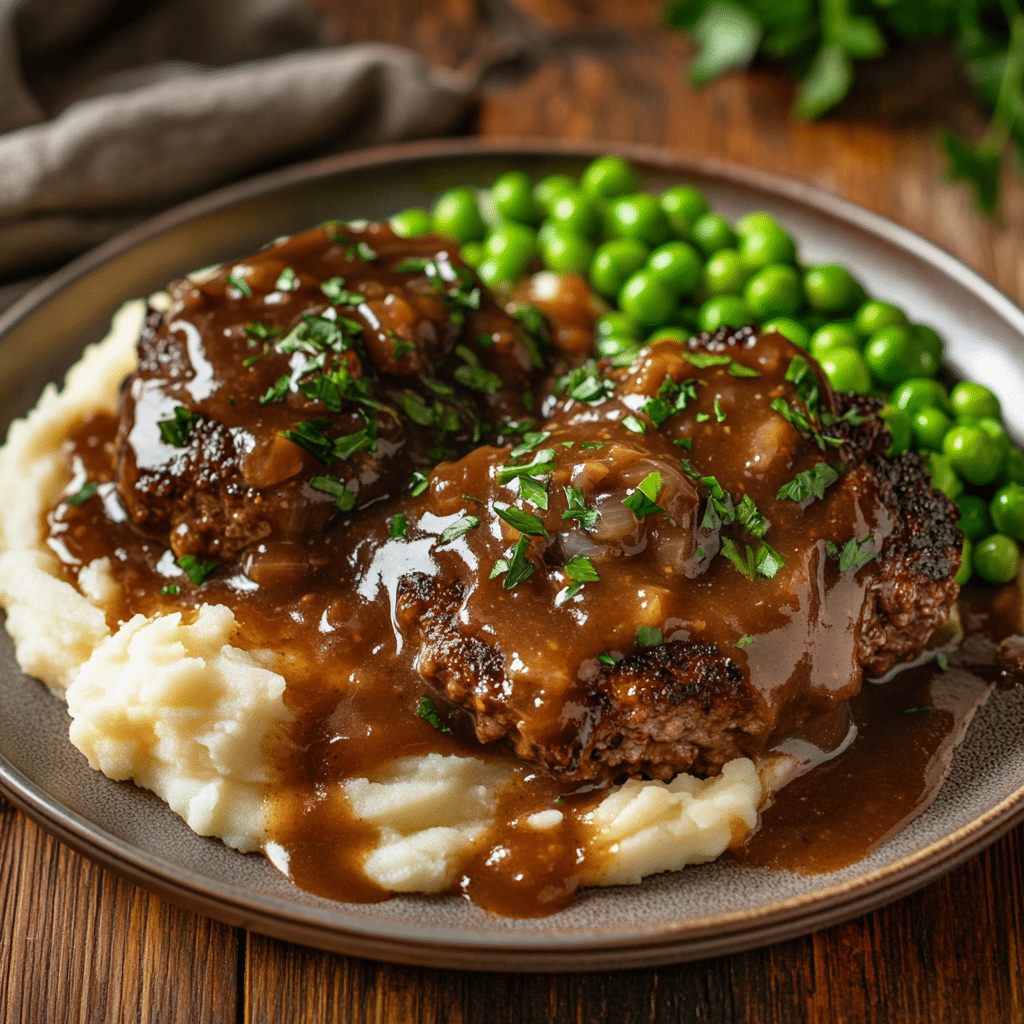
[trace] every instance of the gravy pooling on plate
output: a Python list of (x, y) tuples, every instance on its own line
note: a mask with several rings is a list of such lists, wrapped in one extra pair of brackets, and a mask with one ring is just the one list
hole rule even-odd
[[(714, 777), (735, 758), (764, 757), (796, 736), (825, 757), (848, 744), (846, 701), (857, 700), (862, 665), (877, 673), (919, 652), (954, 600), (959, 544), (947, 502), (929, 488), (915, 456), (884, 460), (887, 436), (870, 401), (836, 397), (814, 364), (780, 335), (740, 331), (652, 344), (629, 366), (581, 364), (590, 296), (571, 281), (549, 308), (556, 348), (507, 314), (440, 237), (399, 240), (386, 228), (330, 225), (278, 243), (230, 267), (170, 286), (170, 301), (148, 313), (140, 342), (140, 366), (124, 390), (121, 414), (86, 417), (68, 438), (69, 463), (87, 487), (57, 504), (49, 516), (50, 543), (71, 575), (107, 556), (118, 591), (108, 610), (109, 623), (216, 602), (235, 611), (240, 646), (281, 652), (294, 722), (277, 749), (269, 834), (278, 861), (301, 886), (339, 899), (382, 899), (389, 893), (360, 869), (378, 833), (336, 797), (345, 780), (374, 775), (397, 759), (434, 753), (487, 759), (514, 778), (451, 885), (489, 909), (512, 915), (547, 913), (565, 905), (611, 854), (594, 842), (589, 816), (610, 788), (626, 774), (668, 779), (688, 769)], [(907, 762), (907, 789), (932, 792), (934, 755)], [(967, 706), (917, 744), (938, 752), (970, 713)], [(865, 850), (851, 841), (832, 845), (830, 867)], [(881, 837), (898, 824), (883, 806), (867, 830)], [(921, 680), (884, 684), (919, 695)], [(555, 811), (545, 828), (523, 825)]]

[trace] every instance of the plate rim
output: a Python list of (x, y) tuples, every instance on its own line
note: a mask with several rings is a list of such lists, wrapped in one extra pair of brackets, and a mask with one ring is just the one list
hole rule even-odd
[[(90, 859), (188, 909), (277, 938), (344, 953), (425, 966), (486, 970), (542, 971), (615, 969), (671, 963), (741, 951), (801, 935), (850, 919), (921, 888), (997, 840), (1024, 819), (1024, 785), (963, 826), (907, 856), (846, 881), (758, 907), (706, 918), (598, 935), (494, 932), (475, 932), (471, 940), (452, 941), (451, 932), (441, 927), (371, 921), (250, 892), (165, 860), (110, 833), (59, 802), (0, 755), (0, 791), (43, 828)], [(79, 278), (164, 232), (237, 204), (308, 183), (378, 166), (477, 157), (590, 158), (611, 152), (660, 171), (712, 179), (779, 197), (841, 222), (846, 228), (864, 232), (912, 255), (968, 290), (1024, 338), (1024, 311), (992, 283), (935, 244), (889, 219), (799, 181), (714, 159), (685, 157), (659, 147), (606, 141), (560, 141), (536, 138), (480, 139), (470, 138), (396, 144), (304, 162), (223, 187), (178, 205), (101, 244), (46, 278), (0, 315), (0, 339)]]

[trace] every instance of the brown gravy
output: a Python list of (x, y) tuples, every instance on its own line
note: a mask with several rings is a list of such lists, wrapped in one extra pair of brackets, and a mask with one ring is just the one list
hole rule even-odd
[[(442, 468), (423, 497), (388, 497), (386, 513), (365, 512), (341, 516), (326, 532), (294, 537), (275, 534), (222, 563), (201, 586), (188, 584), (162, 541), (135, 528), (118, 504), (117, 420), (102, 414), (79, 423), (67, 441), (74, 479), (98, 484), (95, 496), (76, 504), (61, 500), (48, 516), (49, 542), (72, 580), (94, 558), (110, 556), (120, 595), (107, 614), (111, 627), (137, 613), (189, 612), (203, 603), (225, 603), (237, 612), (240, 646), (269, 648), (282, 654), (294, 726), (274, 746), (276, 773), (267, 854), (303, 889), (342, 901), (373, 902), (392, 895), (366, 880), (359, 866), (377, 838), (376, 829), (353, 818), (337, 783), (372, 774), (394, 758), (432, 752), (498, 760), (517, 778), (502, 794), (496, 820), (453, 887), (487, 910), (511, 917), (549, 914), (571, 903), (584, 863), (594, 868), (580, 821), (615, 778), (580, 781), (517, 760), (493, 743), (485, 752), (465, 715), (444, 713), (442, 733), (416, 712), (426, 687), (414, 661), (416, 646), (397, 626), (395, 592), (400, 576), (421, 571), (466, 580), (472, 597), (521, 649), (527, 678), (535, 680), (553, 668), (564, 669), (551, 694), (525, 689), (533, 703), (549, 696), (550, 712), (538, 719), (550, 735), (563, 726), (579, 667), (603, 652), (630, 653), (638, 623), (617, 603), (591, 604), (593, 588), (571, 606), (556, 600), (559, 567), (538, 571), (531, 585), (551, 592), (530, 611), (483, 568), (467, 572), (467, 552), (437, 545), (437, 526), (474, 509), (466, 494), (490, 497), (495, 448), (479, 448), (455, 470)], [(881, 541), (894, 526), (883, 511), (858, 497), (856, 474), (848, 473), (854, 499), (837, 514), (823, 503), (776, 503), (770, 538), (781, 550), (800, 550), (799, 560), (774, 579), (760, 580), (756, 605), (737, 596), (743, 578), (723, 557), (698, 567), (696, 525), (679, 558), (690, 592), (657, 587), (657, 623), (679, 622), (679, 633), (701, 639), (704, 625), (691, 612), (699, 605), (717, 643), (741, 642), (730, 656), (757, 681), (778, 739), (792, 731), (797, 713), (820, 714), (841, 707), (857, 686), (855, 648), (861, 589), (824, 556), (824, 541), (873, 534)], [(979, 658), (944, 675), (932, 666), (909, 669), (889, 684), (866, 685), (850, 704), (859, 732), (849, 749), (792, 782), (765, 813), (762, 828), (736, 855), (750, 863), (825, 872), (855, 862), (934, 798), (970, 714), (987, 692), (996, 664), (990, 644)], [(785, 377), (789, 345), (777, 336), (754, 354), (760, 376), (729, 375), (722, 365), (691, 371), (707, 387), (701, 398), (648, 443), (647, 454), (678, 462), (677, 438), (691, 438), (696, 465), (717, 429), (738, 430), (759, 414), (753, 406), (793, 392)], [(821, 460), (815, 449), (799, 449), (770, 472), (753, 471), (741, 445), (725, 445), (714, 470), (750, 480), (744, 490), (765, 508), (784, 481)], [(659, 544), (679, 541), (668, 526), (652, 517), (638, 557), (599, 563), (606, 594), (644, 594), (647, 574), (660, 571)], [(555, 423), (555, 442), (578, 453), (587, 439), (626, 449), (631, 438), (621, 422), (632, 407), (624, 399), (623, 411), (598, 423), (585, 406)], [(666, 375), (655, 345), (629, 399), (652, 394)], [(969, 638), (1004, 629), (999, 614), (984, 608), (965, 616)], [(507, 549), (508, 536), (480, 531), (473, 539), (484, 549), (478, 564), (489, 566)], [(564, 814), (560, 826), (541, 832), (520, 826), (526, 815), (556, 807)], [(553, 535), (563, 516), (559, 483), (546, 521)], [(409, 532), (399, 540), (390, 535), (390, 523), (405, 515)], [(582, 464), (565, 454), (569, 473)], [(218, 413), (234, 415), (234, 399)]]

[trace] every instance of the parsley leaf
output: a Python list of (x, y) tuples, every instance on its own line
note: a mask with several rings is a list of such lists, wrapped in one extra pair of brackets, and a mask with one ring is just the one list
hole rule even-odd
[(173, 411), (173, 419), (158, 420), (157, 425), (164, 443), (177, 447), (183, 447), (201, 418), (199, 414), (191, 411), (182, 406), (177, 406)]
[(700, 477), (701, 482), (709, 489), (709, 495), (703, 519), (700, 525), (702, 529), (711, 531), (718, 530), (736, 520), (736, 511), (732, 498), (721, 486), (714, 476)]
[(727, 372), (732, 376), (739, 378), (746, 378), (761, 377), (761, 372), (755, 369), (734, 361), (729, 366)]
[(829, 555), (839, 560), (839, 572), (845, 572), (852, 569), (856, 570), (876, 558), (875, 553), (865, 550), (865, 546), (873, 539), (873, 534), (868, 534), (863, 540), (859, 541), (855, 537), (851, 537), (840, 550), (835, 543), (831, 541), (827, 542), (826, 549)]
[(642, 421), (638, 419), (635, 415), (629, 414), (621, 420), (621, 425), (631, 432), (642, 435), (646, 433), (646, 428)]
[(289, 292), (297, 290), (301, 285), (299, 278), (292, 267), (285, 267), (281, 272), (276, 281), (274, 287), (276, 291), (285, 292)]
[(217, 561), (201, 561), (196, 555), (185, 555), (177, 560), (178, 566), (183, 570), (194, 585), (199, 586), (219, 564)]
[(585, 364), (570, 371), (556, 382), (555, 392), (576, 401), (592, 404), (600, 404), (607, 400), (614, 391), (614, 383), (602, 375), (593, 360), (588, 360)]
[(259, 400), (261, 405), (282, 400), (290, 389), (290, 375), (286, 374), (280, 377), (274, 384), (269, 387), (267, 391)]
[(645, 476), (635, 491), (622, 501), (622, 504), (629, 508), (638, 519), (655, 513), (667, 514), (663, 508), (656, 503), (656, 499), (662, 487), (662, 476), (657, 470)]
[(767, 530), (769, 523), (765, 516), (758, 511), (755, 504), (748, 494), (744, 494), (739, 504), (736, 508), (736, 519), (750, 532), (758, 538), (762, 538)]
[(519, 478), (519, 490), (520, 496), (542, 510), (547, 511), (549, 506), (547, 486), (546, 480), (540, 480), (527, 475), (523, 475)]
[(663, 635), (661, 629), (656, 627), (641, 626), (637, 628), (635, 641), (638, 646), (643, 647), (651, 647), (659, 645), (663, 642)]
[(481, 366), (477, 355), (464, 345), (458, 345), (455, 350), (456, 354), (462, 359), (465, 365), (455, 368), (453, 375), (458, 382), (474, 390), (488, 394), (492, 394), (502, 387), (502, 379), (498, 374)]
[(348, 489), (343, 481), (336, 477), (328, 475), (323, 475), (311, 478), (310, 485), (313, 489), (330, 495), (335, 498), (335, 505), (341, 511), (349, 511), (355, 507), (357, 499), (354, 491)]
[(333, 277), (320, 283), (321, 290), (332, 305), (341, 306), (357, 306), (366, 301), (366, 297), (360, 293), (350, 291), (344, 288), (344, 277)]
[(547, 537), (548, 533), (541, 519), (535, 515), (516, 508), (506, 503), (500, 502), (492, 502), (492, 509), (497, 515), (514, 529), (525, 535)]
[(776, 496), (778, 500), (790, 500), (801, 502), (812, 496), (820, 500), (824, 498), (825, 488), (836, 481), (844, 468), (840, 462), (833, 465), (823, 462), (818, 462), (809, 470), (798, 473), (795, 477), (780, 488)]
[(565, 566), (565, 571), (569, 578), (582, 583), (599, 581), (600, 577), (589, 558), (580, 554), (570, 559)]
[(735, 642), (735, 646), (742, 649), (755, 642), (755, 637), (749, 635), (745, 635)]
[(593, 530), (602, 516), (596, 508), (589, 508), (585, 502), (585, 496), (582, 490), (567, 485), (563, 487), (568, 505), (567, 509), (563, 514), (562, 519), (577, 519), (581, 528), (588, 531)]
[(76, 507), (81, 505), (93, 496), (99, 485), (98, 481), (87, 481), (83, 485), (76, 493), (70, 496), (65, 499), (66, 503)]
[(537, 477), (550, 475), (554, 471), (555, 451), (549, 448), (537, 452), (531, 463), (521, 466), (506, 466), (498, 470), (496, 477), (498, 483), (503, 485), (515, 478), (525, 475)]
[(397, 514), (388, 521), (389, 539), (403, 539), (407, 531), (407, 520), (405, 514)]
[(250, 286), (244, 278), (238, 275), (232, 274), (227, 275), (227, 282), (230, 284), (245, 297), (252, 297), (252, 290)]
[(422, 695), (419, 699), (417, 706), (417, 714), (434, 728), (440, 732), (451, 735), (453, 731), (446, 725), (440, 717), (434, 705), (432, 698), (428, 695)]
[(690, 364), (699, 369), (703, 369), (719, 365), (729, 365), (732, 361), (730, 356), (722, 354), (702, 353), (683, 353), (683, 358), (687, 360)]
[(176, 595), (180, 593), (180, 586), (174, 583), (170, 583), (158, 589), (157, 593), (160, 595)]
[(526, 551), (530, 542), (529, 537), (524, 535), (518, 541), (510, 558), (501, 558), (496, 561), (489, 578), (493, 579), (504, 573), (503, 589), (512, 589), (517, 585), (532, 576), (535, 570), (535, 566), (532, 560), (526, 558)]
[(511, 458), (518, 458), (527, 454), (550, 437), (551, 431), (539, 431), (537, 432), (527, 432), (523, 434), (523, 441), (509, 452)]
[(457, 539), (462, 536), (470, 530), (479, 526), (480, 521), (477, 516), (469, 515), (465, 515), (454, 523), (445, 528), (440, 535), (437, 542), (437, 546), (445, 545)]

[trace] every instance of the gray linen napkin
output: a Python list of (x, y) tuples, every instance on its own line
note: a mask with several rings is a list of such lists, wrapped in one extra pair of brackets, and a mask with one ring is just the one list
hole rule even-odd
[[(462, 118), (472, 98), (473, 84), (457, 73), (431, 66), (409, 51), (380, 43), (324, 48), (310, 10), (291, 0), (138, 0), (128, 8), (141, 12), (124, 25), (125, 0), (0, 0), (0, 276), (74, 255), (173, 202), (228, 181), (306, 155), (445, 133)], [(104, 25), (114, 18), (117, 28), (104, 34)]]

